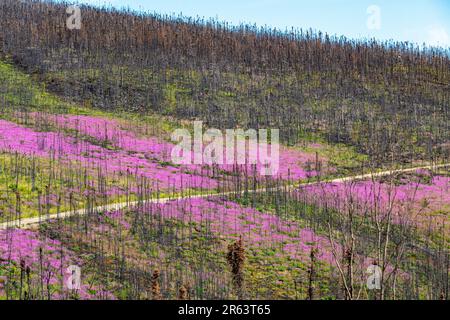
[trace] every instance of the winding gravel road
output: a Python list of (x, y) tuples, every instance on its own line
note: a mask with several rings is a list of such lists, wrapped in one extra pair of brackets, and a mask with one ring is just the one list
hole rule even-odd
[[(27, 218), (6, 222), (0, 224), (0, 230), (10, 228), (26, 228), (38, 224), (47, 220), (62, 219), (72, 216), (79, 215), (84, 215), (88, 213), (92, 213), (118, 210), (123, 208), (136, 206), (139, 202), (135, 201), (136, 202), (127, 202), (112, 204), (91, 208), (90, 210), (82, 209), (37, 217)], [(367, 174), (346, 177), (329, 180), (324, 180), (292, 185), (288, 188), (294, 188), (303, 186), (314, 185), (320, 183), (339, 183), (370, 178), (386, 176), (398, 173), (402, 173), (411, 172), (422, 169), (437, 169), (446, 167), (450, 167), (450, 163), (447, 164), (423, 166), (403, 169), (399, 169)], [(169, 198), (153, 199), (143, 202), (146, 203), (164, 203), (169, 201), (182, 199), (187, 197), (192, 198), (200, 198), (232, 195), (236, 192), (227, 192), (223, 193), (216, 193), (196, 195), (184, 196)], [(250, 190), (250, 192), (258, 192), (275, 191), (286, 186), (280, 186), (282, 187), (268, 188), (263, 188), (254, 190)]]

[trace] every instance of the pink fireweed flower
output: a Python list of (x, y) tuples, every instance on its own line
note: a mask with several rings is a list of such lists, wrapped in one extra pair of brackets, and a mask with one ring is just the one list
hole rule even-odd
[[(116, 147), (124, 151), (143, 155), (148, 159), (155, 159), (169, 163), (171, 162), (171, 152), (175, 145), (161, 140), (154, 137), (143, 137), (138, 135), (128, 128), (124, 129), (120, 121), (104, 118), (79, 115), (58, 115), (36, 114), (37, 117), (42, 117), (47, 121), (51, 122), (59, 128), (66, 128), (75, 130), (81, 134), (93, 137), (100, 141), (106, 141)], [(280, 150), (279, 159), (280, 167), (277, 174), (272, 178), (299, 180), (318, 175), (317, 171), (305, 169), (307, 163), (312, 163), (316, 160), (314, 154), (306, 153), (280, 146)], [(251, 173), (255, 168), (257, 173), (261, 172), (261, 163), (258, 162), (254, 169), (250, 164), (239, 166), (239, 171)], [(193, 164), (186, 164), (181, 167), (190, 172), (200, 171), (201, 166)], [(217, 167), (227, 172), (232, 172), (237, 167), (227, 164), (222, 164)], [(248, 150), (245, 158), (249, 159)], [(193, 151), (190, 158), (194, 158)], [(327, 159), (320, 158), (321, 162)], [(332, 170), (331, 167), (326, 170)]]
[(163, 188), (173, 187), (177, 189), (185, 187), (208, 189), (216, 188), (218, 184), (216, 180), (202, 175), (198, 172), (189, 172), (185, 171), (181, 168), (159, 163), (157, 159), (149, 159), (143, 154), (129, 154), (123, 150), (110, 150), (83, 140), (67, 136), (58, 132), (37, 132), (30, 129), (4, 120), (0, 120), (0, 150), (7, 152), (17, 152), (28, 155), (32, 155), (42, 157), (52, 157), (68, 161), (77, 161), (88, 167), (95, 168), (104, 168), (104, 172), (125, 174), (129, 172), (137, 176), (143, 176), (154, 181), (154, 185)]
[[(20, 265), (21, 263), (30, 268), (33, 274), (43, 274), (51, 285), (58, 287), (65, 284), (69, 276), (66, 272), (67, 268), (72, 265), (83, 266), (83, 262), (72, 252), (66, 248), (58, 241), (43, 237), (37, 232), (28, 230), (16, 229), (10, 229), (6, 230), (0, 230), (0, 265), (7, 266), (11, 264)], [(81, 299), (95, 299), (97, 295), (89, 293), (91, 288), (87, 285), (82, 283), (77, 293)], [(64, 298), (68, 292), (66, 286), (64, 289), (53, 292), (52, 298), (57, 299)], [(111, 294), (102, 294), (102, 298), (108, 297), (113, 298)], [(44, 269), (39, 272), (41, 264)], [(63, 273), (63, 278), (60, 277)]]

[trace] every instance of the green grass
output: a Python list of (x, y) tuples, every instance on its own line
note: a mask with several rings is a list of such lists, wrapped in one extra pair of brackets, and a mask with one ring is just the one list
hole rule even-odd
[(114, 110), (114, 112), (110, 112), (94, 108), (88, 103), (83, 106), (62, 98), (47, 91), (45, 84), (43, 84), (34, 77), (20, 71), (8, 62), (0, 60), (0, 82), (4, 92), (0, 92), (0, 104), (2, 113), (7, 112), (21, 111), (32, 112), (44, 112), (58, 114), (68, 114), (101, 117), (112, 119), (121, 119), (140, 124), (144, 124), (155, 128), (160, 129), (161, 134), (168, 134), (183, 125), (178, 121), (152, 113), (138, 114), (131, 112)]
[[(364, 154), (358, 153), (355, 147), (342, 144), (330, 144), (318, 135), (310, 134), (304, 136), (304, 144), (300, 143), (298, 147), (300, 150), (309, 153), (316, 153), (322, 158), (328, 159), (328, 166), (336, 168), (336, 172), (332, 176), (346, 176), (353, 175), (359, 171), (363, 164), (368, 162), (368, 156)], [(317, 147), (313, 146), (318, 143)]]

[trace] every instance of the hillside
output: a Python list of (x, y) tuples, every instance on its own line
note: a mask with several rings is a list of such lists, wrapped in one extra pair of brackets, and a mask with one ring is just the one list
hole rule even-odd
[(442, 49), (421, 49), (411, 44), (355, 41), (333, 37), (311, 31), (294, 31), (289, 33), (246, 26), (233, 27), (216, 22), (119, 11), (109, 8), (99, 9), (83, 6), (83, 29), (70, 31), (65, 26), (65, 5), (48, 2), (25, 4), (7, 0), (1, 2), (0, 49), (28, 73), (39, 76), (50, 91), (82, 104), (105, 110), (125, 110), (131, 112), (155, 112), (185, 119), (203, 119), (210, 127), (231, 128), (237, 125), (249, 128), (272, 127), (281, 129), (281, 139), (292, 146), (306, 137), (320, 138), (332, 143), (345, 143), (368, 155), (375, 165), (399, 161), (407, 163), (419, 160), (432, 160), (448, 157), (450, 65), (449, 52)]
[[(417, 47), (413, 44), (355, 40), (333, 37), (309, 30), (288, 32), (181, 17), (169, 17), (130, 11), (82, 6), (83, 26), (79, 31), (66, 29), (66, 2), (0, 0), (0, 300), (216, 300), (449, 300), (450, 199), (450, 50)], [(204, 161), (203, 148), (191, 148), (186, 155), (191, 160), (203, 155), (200, 162), (179, 163), (174, 160), (175, 134), (179, 129), (195, 135), (197, 120), (203, 120), (204, 128), (235, 129), (280, 129), (281, 144), (263, 142), (255, 149), (245, 143), (243, 163), (209, 163)], [(279, 166), (274, 174), (262, 175), (265, 164), (248, 162), (252, 155), (261, 157), (261, 146), (276, 153)], [(377, 287), (369, 287), (369, 274), (378, 275)]]

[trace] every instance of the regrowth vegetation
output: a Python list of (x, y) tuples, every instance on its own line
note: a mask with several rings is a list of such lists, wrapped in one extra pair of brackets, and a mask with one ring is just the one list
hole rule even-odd
[[(450, 136), (449, 120), (450, 62), (448, 49), (416, 48), (413, 44), (354, 40), (332, 37), (313, 31), (279, 31), (244, 25), (236, 27), (214, 21), (81, 6), (82, 29), (67, 30), (65, 2), (2, 0), (0, 10), (0, 299), (403, 299), (449, 299), (449, 247), (450, 173), (448, 164)], [(277, 176), (261, 176), (256, 165), (180, 165), (172, 162), (170, 134), (177, 128), (192, 130), (192, 120), (202, 120), (209, 128), (280, 128), (280, 168)], [(367, 285), (371, 270), (377, 270), (379, 286), (371, 288)], [(358, 175), (407, 166), (415, 168), (376, 175)]]

